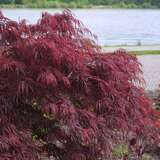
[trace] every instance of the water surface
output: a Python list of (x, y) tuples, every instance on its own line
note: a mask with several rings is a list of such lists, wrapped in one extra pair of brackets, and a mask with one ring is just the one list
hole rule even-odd
[[(134, 9), (80, 9), (76, 9), (71, 11), (75, 14), (78, 19), (79, 19), (94, 33), (98, 36), (99, 42), (102, 45), (124, 45), (147, 44), (145, 45), (152, 44), (160, 44), (160, 10), (144, 10), (138, 9), (140, 10)], [(63, 10), (51, 9), (2, 9), (3, 13), (8, 17), (17, 21), (21, 19), (25, 18), (31, 23), (35, 23), (39, 18), (42, 12), (47, 11), (51, 13), (59, 12)]]

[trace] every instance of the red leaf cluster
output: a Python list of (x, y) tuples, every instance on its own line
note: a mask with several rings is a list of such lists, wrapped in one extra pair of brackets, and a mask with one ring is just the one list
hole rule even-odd
[[(159, 117), (158, 113), (151, 108), (152, 104), (139, 84), (142, 82), (140, 65), (136, 57), (128, 54), (125, 51), (121, 50), (108, 54), (103, 54), (101, 49), (96, 43), (95, 37), (89, 30), (85, 28), (81, 22), (74, 18), (75, 17), (67, 10), (60, 14), (51, 15), (45, 12), (39, 21), (33, 25), (26, 24), (25, 20), (18, 22), (13, 21), (0, 14), (0, 160), (39, 160), (42, 153), (47, 153), (48, 156), (52, 155), (56, 160), (96, 160), (111, 159), (111, 155), (112, 147), (122, 139), (122, 133), (132, 134), (132, 136), (145, 138), (149, 140), (159, 140), (159, 128), (156, 127)], [(38, 140), (32, 139), (36, 134)]]

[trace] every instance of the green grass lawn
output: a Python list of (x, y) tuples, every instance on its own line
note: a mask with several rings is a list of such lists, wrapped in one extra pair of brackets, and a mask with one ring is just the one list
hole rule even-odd
[(131, 53), (138, 55), (160, 55), (160, 50), (147, 50), (143, 51), (131, 51)]

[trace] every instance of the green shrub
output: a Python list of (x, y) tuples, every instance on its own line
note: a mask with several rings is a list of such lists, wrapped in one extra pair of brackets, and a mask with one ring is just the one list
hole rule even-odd
[(9, 4), (13, 3), (13, 0), (0, 0), (0, 4)]
[(127, 155), (129, 155), (129, 151), (128, 146), (127, 144), (119, 144), (121, 145), (117, 145), (114, 149), (113, 152), (113, 156), (117, 158), (122, 158)]
[(148, 2), (144, 2), (146, 3), (142, 4), (142, 7), (145, 8), (151, 8), (152, 7), (150, 3)]

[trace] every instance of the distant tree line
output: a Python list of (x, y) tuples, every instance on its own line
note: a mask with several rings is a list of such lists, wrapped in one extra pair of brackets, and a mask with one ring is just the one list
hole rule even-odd
[(91, 3), (98, 5), (108, 5), (119, 4), (123, 4), (123, 3), (127, 5), (127, 4), (131, 4), (142, 5), (147, 4), (152, 6), (156, 6), (160, 7), (160, 0), (88, 0), (90, 4)]
[(156, 6), (160, 7), (160, 0), (61, 0), (59, 1), (63, 2), (61, 1), (69, 3), (69, 2), (73, 2), (77, 1), (75, 2), (80, 3), (90, 4), (97, 5), (107, 5), (122, 4), (127, 4), (125, 5), (129, 4), (142, 5), (147, 4), (152, 6)]
[(41, 0), (0, 0), (0, 4), (21, 4), (32, 3), (36, 3)]
[(128, 5), (133, 6), (140, 6), (148, 8), (152, 6), (159, 7), (160, 7), (160, 0), (0, 0), (0, 4), (31, 4), (46, 3), (44, 4), (51, 3), (56, 3), (73, 4), (78, 4), (83, 6), (84, 5), (117, 5), (121, 7), (130, 6)]

